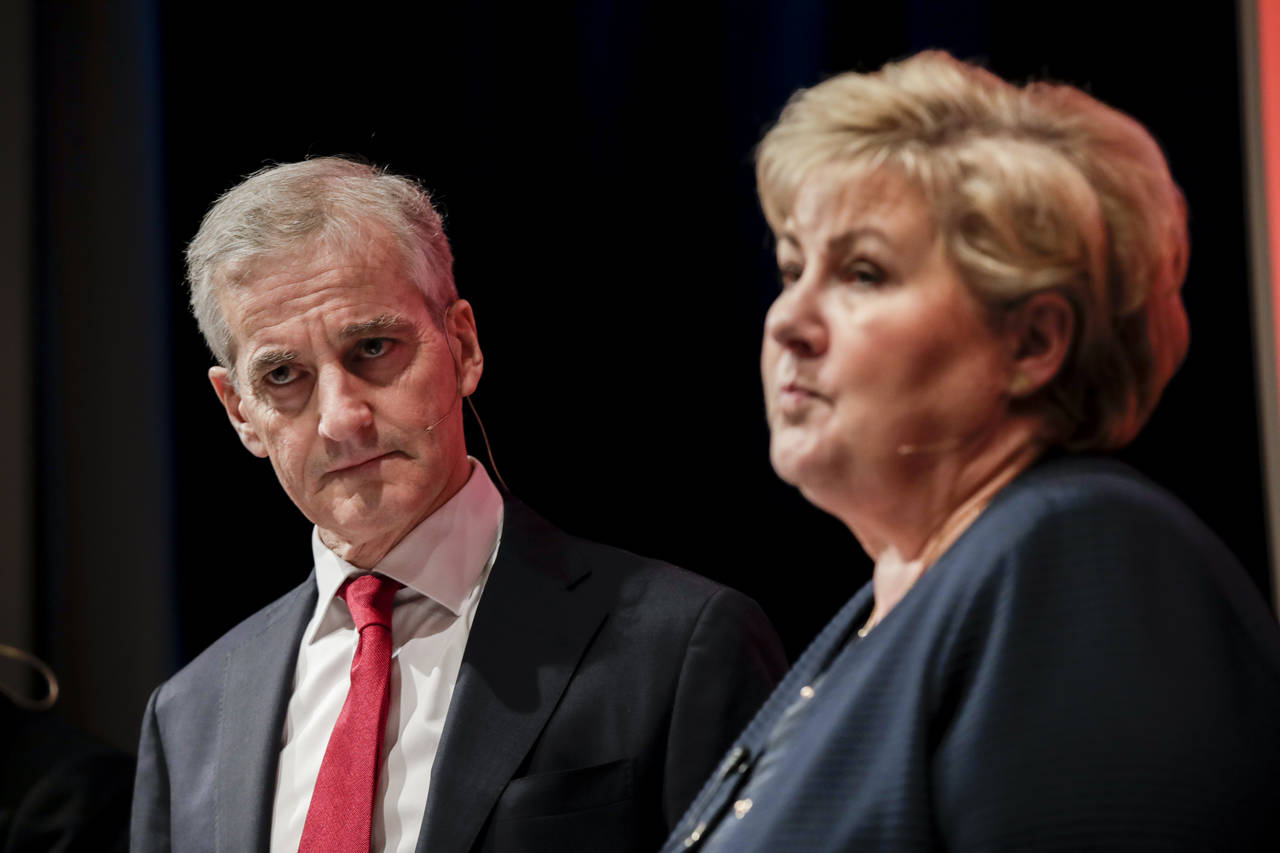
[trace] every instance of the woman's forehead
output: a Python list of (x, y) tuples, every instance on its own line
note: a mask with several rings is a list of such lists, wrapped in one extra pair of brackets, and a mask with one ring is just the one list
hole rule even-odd
[(801, 243), (837, 241), (852, 232), (877, 232), (889, 242), (904, 250), (925, 248), (932, 243), (935, 235), (933, 212), (923, 193), (897, 168), (885, 166), (871, 168), (832, 163), (811, 173), (799, 185), (779, 238)]

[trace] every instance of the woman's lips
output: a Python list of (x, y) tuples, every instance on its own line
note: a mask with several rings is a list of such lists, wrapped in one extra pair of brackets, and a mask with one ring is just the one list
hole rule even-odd
[(813, 403), (825, 400), (823, 396), (805, 385), (794, 381), (785, 383), (780, 388), (778, 394), (778, 401), (780, 410), (785, 413), (797, 412), (809, 406)]

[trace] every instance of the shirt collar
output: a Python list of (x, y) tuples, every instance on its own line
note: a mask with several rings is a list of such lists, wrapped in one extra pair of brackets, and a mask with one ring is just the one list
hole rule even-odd
[[(406, 588), (437, 601), (457, 616), (466, 598), (480, 579), (496, 547), (503, 516), (502, 498), (482, 465), (469, 456), (472, 467), (470, 478), (456, 494), (414, 528), (371, 570), (401, 582)], [(345, 579), (364, 571), (348, 563), (323, 544), (316, 527), (311, 534), (319, 607), (326, 607)]]

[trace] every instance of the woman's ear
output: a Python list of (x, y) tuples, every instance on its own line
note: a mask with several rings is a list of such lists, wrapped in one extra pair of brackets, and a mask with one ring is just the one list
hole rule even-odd
[(1006, 316), (1005, 330), (1011, 344), (1012, 364), (1008, 392), (1014, 398), (1027, 397), (1048, 385), (1061, 370), (1074, 342), (1076, 321), (1075, 312), (1069, 300), (1057, 290), (1040, 291), (1024, 300)]

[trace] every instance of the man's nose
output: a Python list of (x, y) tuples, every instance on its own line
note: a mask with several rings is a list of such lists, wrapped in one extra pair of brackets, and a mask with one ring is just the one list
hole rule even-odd
[(825, 352), (828, 342), (828, 329), (821, 309), (819, 294), (813, 283), (801, 279), (780, 293), (766, 315), (765, 337), (803, 357), (811, 357)]
[(363, 381), (337, 366), (321, 370), (317, 380), (319, 415), (318, 432), (325, 438), (339, 442), (348, 440), (373, 423), (372, 410), (365, 395), (367, 390)]

